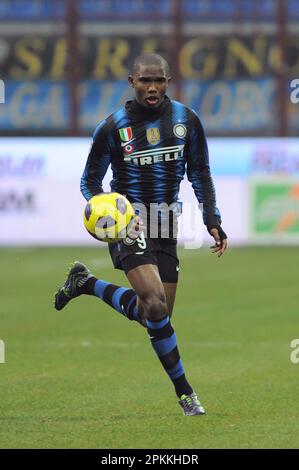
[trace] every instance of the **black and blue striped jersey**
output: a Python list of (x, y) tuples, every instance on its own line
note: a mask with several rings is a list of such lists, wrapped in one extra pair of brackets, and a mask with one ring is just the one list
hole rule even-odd
[(141, 203), (147, 206), (151, 203), (162, 203), (171, 204), (178, 200), (179, 189), (180, 183), (186, 171), (188, 179), (191, 183), (198, 201), (203, 207), (203, 215), (204, 223), (208, 226), (220, 223), (220, 213), (216, 206), (215, 190), (210, 172), (208, 150), (204, 131), (199, 118), (195, 112), (179, 102), (172, 100), (165, 96), (164, 101), (157, 110), (148, 110), (138, 104), (135, 100), (127, 102), (125, 106), (99, 123), (94, 132), (93, 141), (81, 181), (81, 190), (84, 196), (88, 201), (93, 195), (103, 192), (102, 181), (110, 164), (111, 165), (113, 178), (110, 184), (111, 191), (123, 194), (133, 203)]

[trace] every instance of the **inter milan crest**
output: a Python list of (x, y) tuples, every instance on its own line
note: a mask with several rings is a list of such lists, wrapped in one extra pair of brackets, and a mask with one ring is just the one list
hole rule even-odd
[(156, 128), (148, 128), (146, 132), (147, 138), (148, 143), (154, 145), (159, 143), (160, 139), (160, 133), (159, 129), (155, 127)]
[(123, 128), (119, 129), (119, 133), (120, 137), (123, 142), (126, 142), (132, 139), (133, 134), (132, 132), (132, 128), (130, 127), (126, 127), (128, 128)]
[(180, 124), (175, 124), (173, 128), (174, 135), (179, 138), (184, 138), (186, 136), (187, 130), (185, 126), (186, 125)]

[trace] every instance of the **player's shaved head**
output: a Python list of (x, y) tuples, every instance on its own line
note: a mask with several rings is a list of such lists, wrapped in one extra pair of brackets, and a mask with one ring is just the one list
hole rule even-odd
[(168, 62), (161, 56), (159, 54), (151, 53), (145, 53), (136, 57), (136, 58), (133, 64), (132, 75), (136, 75), (139, 71), (142, 66), (150, 66), (155, 65), (161, 67), (165, 72), (166, 76), (170, 76), (170, 70)]
[(129, 85), (134, 88), (136, 101), (149, 110), (153, 110), (159, 107), (164, 100), (165, 94), (171, 80), (169, 66), (166, 60), (160, 55), (153, 53), (147, 53), (138, 56), (133, 63), (132, 74), (128, 76)]

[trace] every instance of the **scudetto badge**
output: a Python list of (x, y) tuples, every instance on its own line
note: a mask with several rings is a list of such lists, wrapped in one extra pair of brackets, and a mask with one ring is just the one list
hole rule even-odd
[(173, 128), (174, 135), (179, 138), (183, 138), (185, 137), (187, 133), (187, 129), (185, 125), (181, 124), (175, 124)]
[(155, 128), (157, 127), (153, 128), (148, 128), (146, 131), (147, 139), (148, 143), (154, 145), (160, 142), (160, 133), (159, 128)]
[(133, 134), (132, 132), (132, 128), (130, 127), (126, 127), (128, 128), (123, 128), (119, 129), (119, 134), (123, 142), (126, 142), (132, 139)]

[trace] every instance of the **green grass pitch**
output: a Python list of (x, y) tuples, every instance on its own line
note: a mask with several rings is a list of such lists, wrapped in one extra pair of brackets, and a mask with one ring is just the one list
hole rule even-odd
[(145, 331), (137, 323), (128, 321), (96, 298), (85, 296), (73, 301), (60, 313), (52, 307), (53, 292), (63, 280), (69, 263), (78, 259), (87, 264), (96, 275), (120, 285), (127, 285), (123, 273), (111, 269), (110, 257), (105, 249), (77, 248), (0, 249), (1, 278), (0, 337), (5, 343), (6, 363), (0, 365), (0, 448), (94, 448), (103, 449), (126, 448), (178, 449), (191, 448), (299, 448), (299, 423), (298, 390), (299, 365), (290, 361), (290, 342), (299, 336), (298, 295), (298, 248), (267, 248), (231, 248), (221, 260), (210, 254), (207, 248), (180, 251), (181, 265), (180, 280), (173, 320), (186, 373), (207, 410), (207, 415), (202, 417), (184, 417), (170, 383), (153, 352)]

